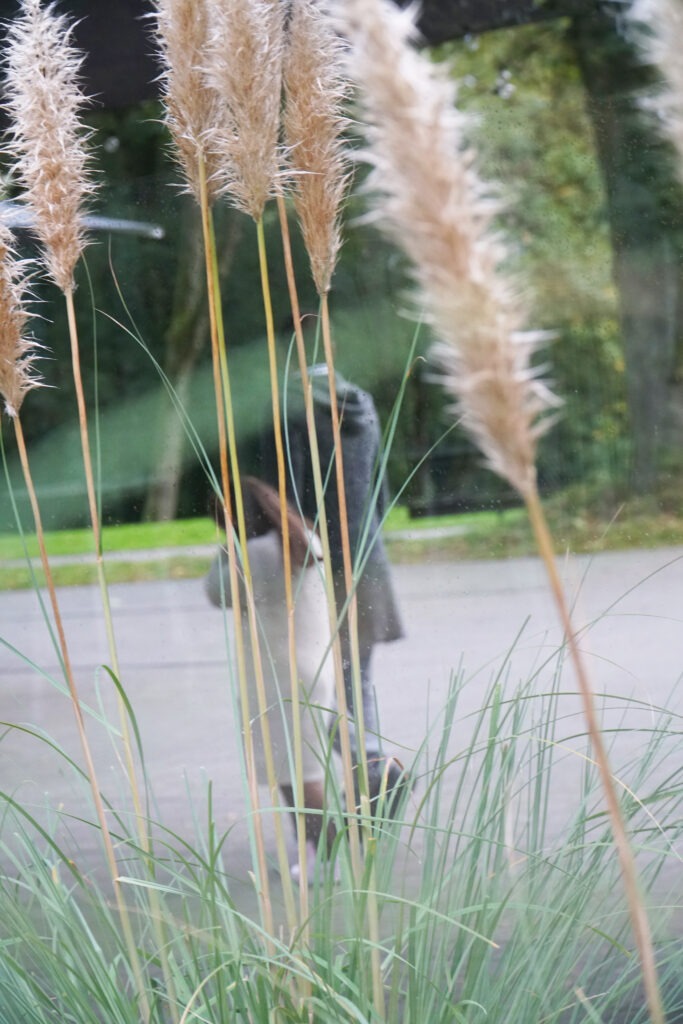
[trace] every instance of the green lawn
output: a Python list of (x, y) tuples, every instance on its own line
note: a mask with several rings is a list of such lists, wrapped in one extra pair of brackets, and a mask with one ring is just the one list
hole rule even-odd
[[(215, 543), (217, 534), (215, 524), (208, 517), (160, 523), (123, 524), (123, 525), (103, 528), (103, 546), (105, 551), (114, 552), (148, 550), (158, 548), (178, 548)], [(91, 531), (86, 529), (51, 532), (46, 533), (46, 547), (50, 556), (89, 554), (94, 551)], [(23, 559), (25, 551), (22, 539), (15, 534), (0, 534), (0, 561)], [(26, 535), (26, 548), (31, 557), (38, 557), (38, 545), (34, 535)]]
[[(390, 555), (395, 562), (442, 558), (456, 559), (501, 558), (534, 554), (535, 548), (523, 508), (411, 519), (407, 508), (392, 508), (385, 527), (385, 538)], [(558, 554), (644, 547), (683, 545), (683, 518), (669, 508), (641, 500), (623, 504), (617, 509), (591, 510), (590, 504), (565, 493), (549, 501), (546, 507)], [(212, 554), (200, 555), (187, 549), (197, 546), (214, 547), (219, 536), (212, 520), (205, 518), (153, 524), (129, 524), (103, 529), (103, 544), (106, 554), (174, 548), (174, 553), (143, 561), (117, 558), (108, 561), (107, 577), (110, 582), (199, 577), (207, 571)], [(24, 543), (17, 535), (0, 534), (0, 589), (14, 589), (30, 586), (33, 580), (24, 559)], [(49, 557), (89, 555), (93, 552), (92, 535), (87, 529), (47, 533), (46, 543)], [(95, 571), (91, 557), (75, 564), (53, 566), (56, 583), (61, 586), (95, 583)], [(38, 547), (34, 535), (24, 538), (30, 557), (38, 557)], [(42, 583), (42, 572), (36, 571), (36, 579)], [(21, 560), (21, 565), (6, 564)], [(456, 527), (450, 535), (446, 528)]]
[[(144, 561), (110, 560), (107, 567), (107, 578), (110, 583), (173, 578), (194, 578), (202, 575), (208, 570), (210, 556), (198, 557), (183, 550), (197, 546), (211, 546), (217, 543), (216, 525), (208, 518), (195, 518), (163, 523), (126, 524), (114, 527), (105, 527), (103, 531), (103, 546), (105, 553), (115, 553), (170, 549), (177, 549), (177, 554)], [(25, 553), (36, 559), (40, 553), (35, 535), (27, 535), (24, 539), (12, 534), (0, 534), (0, 589), (21, 589), (32, 585), (33, 579), (30, 570), (25, 563)], [(46, 548), (51, 559), (66, 556), (92, 556), (94, 548), (91, 530), (81, 529), (46, 533)], [(83, 585), (96, 582), (96, 570), (91, 557), (81, 562), (69, 565), (56, 565), (52, 567), (55, 582), (60, 586)], [(43, 584), (42, 569), (35, 570), (36, 582)], [(22, 565), (6, 565), (20, 560)]]
[[(103, 545), (105, 552), (115, 552), (149, 550), (160, 548), (180, 548), (215, 544), (217, 537), (216, 525), (208, 517), (160, 523), (137, 523), (103, 528)], [(467, 514), (411, 519), (407, 508), (395, 507), (389, 514), (386, 525), (387, 532), (402, 531), (407, 529), (420, 531), (432, 528), (453, 526), (482, 529), (498, 529), (502, 524), (523, 519), (523, 512), (517, 508), (503, 513), (487, 511)], [(88, 528), (51, 532), (46, 533), (46, 544), (49, 555), (54, 557), (93, 553), (92, 533)], [(17, 534), (0, 533), (0, 562), (23, 559), (27, 550), (30, 557), (39, 557), (38, 545), (34, 535), (26, 535), (25, 544)]]

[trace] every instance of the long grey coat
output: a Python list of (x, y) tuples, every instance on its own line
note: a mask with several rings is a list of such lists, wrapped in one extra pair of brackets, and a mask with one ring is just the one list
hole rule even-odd
[[(335, 692), (334, 666), (330, 653), (331, 639), (324, 578), (319, 560), (322, 553), (318, 537), (311, 537), (312, 556), (304, 567), (299, 567), (293, 574), (294, 613), (293, 617), (297, 672), (300, 686), (300, 718), (303, 778), (305, 782), (322, 781), (325, 775), (326, 747), (322, 739), (332, 723)], [(249, 539), (248, 548), (263, 665), (263, 679), (272, 753), (278, 783), (292, 785), (293, 706), (289, 664), (289, 623), (285, 595), (282, 542), (275, 529)], [(226, 552), (222, 548), (205, 581), (206, 594), (216, 607), (231, 606), (229, 566)], [(257, 726), (253, 733), (258, 778), (263, 783), (267, 782), (266, 761), (261, 728)], [(251, 695), (251, 714), (257, 714), (256, 683), (253, 657), (247, 656), (246, 669)], [(244, 608), (241, 623), (245, 650), (251, 651), (251, 633)]]
[[(386, 488), (379, 479), (381, 433), (374, 402), (368, 393), (337, 375), (336, 381), (349, 535), (356, 581), (359, 641), (361, 652), (370, 650), (374, 643), (394, 640), (403, 636), (404, 632), (391, 578), (386, 551), (382, 541), (380, 521), (384, 511)], [(335, 451), (327, 375), (325, 366), (311, 367), (316, 428), (324, 487), (331, 559), (339, 610), (343, 607), (345, 599), (341, 529), (334, 455)], [(288, 495), (293, 505), (314, 523), (318, 514), (307, 428), (303, 411), (288, 418), (286, 444), (289, 454)], [(263, 446), (261, 473), (268, 482), (275, 483), (277, 477), (272, 445), (270, 441)]]

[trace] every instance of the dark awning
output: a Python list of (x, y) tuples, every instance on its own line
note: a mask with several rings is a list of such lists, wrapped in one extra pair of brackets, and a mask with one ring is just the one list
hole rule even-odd
[[(151, 0), (59, 0), (56, 7), (78, 22), (75, 29), (75, 43), (86, 54), (83, 72), (86, 93), (105, 107), (123, 107), (157, 95), (156, 77), (159, 69), (155, 62), (148, 17), (152, 9)], [(435, 43), (494, 28), (517, 25), (533, 20), (569, 14), (596, 4), (597, 0), (424, 0), (420, 27), (427, 42)], [(12, 18), (19, 9), (18, 0), (0, 0), (0, 17), (3, 23)]]
[[(83, 70), (84, 92), (104, 107), (125, 107), (158, 94), (155, 82), (159, 69), (154, 59), (154, 46), (151, 38), (149, 16), (153, 6), (148, 0), (60, 0), (55, 7), (77, 22), (74, 32), (74, 43), (85, 55)], [(18, 0), (0, 0), (0, 17), (3, 23), (2, 38), (5, 33), (4, 26), (19, 10)]]

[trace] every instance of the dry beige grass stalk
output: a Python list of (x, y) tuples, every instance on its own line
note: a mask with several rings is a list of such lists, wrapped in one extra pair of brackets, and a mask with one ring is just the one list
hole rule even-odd
[(78, 82), (81, 59), (70, 44), (71, 30), (64, 17), (56, 13), (53, 4), (41, 9), (40, 0), (22, 0), (19, 16), (9, 22), (6, 61), (6, 85), (5, 104), (11, 119), (9, 150), (16, 163), (16, 174), (25, 191), (25, 199), (35, 214), (37, 234), (44, 249), (44, 261), (48, 274), (62, 291), (67, 292), (73, 287), (73, 271), (85, 245), (82, 216), (86, 202), (95, 189), (88, 175), (87, 133), (82, 129), (79, 113), (84, 101)]
[(349, 91), (341, 42), (328, 17), (315, 0), (292, 0), (288, 25), (288, 40), (284, 69), (285, 104), (284, 111), (284, 131), (288, 163), (293, 171), (294, 201), (317, 290), (321, 295), (328, 291), (341, 242), (340, 212), (349, 179), (348, 165), (342, 136), (348, 122), (342, 111)]
[(410, 46), (414, 11), (399, 11), (387, 0), (336, 0), (334, 10), (352, 45), (352, 72), (362, 91), (361, 102), (368, 119), (369, 159), (373, 168), (370, 185), (378, 193), (377, 210), (392, 235), (411, 260), (415, 278), (439, 339), (434, 353), (462, 421), (494, 470), (516, 487), (524, 499), (562, 623), (582, 699), (587, 731), (599, 772), (620, 865), (652, 1023), (664, 1022), (649, 924), (638, 885), (637, 874), (595, 708), (593, 692), (581, 657), (536, 485), (535, 453), (537, 438), (549, 424), (548, 410), (558, 403), (532, 365), (531, 356), (546, 335), (525, 330), (527, 310), (518, 287), (500, 270), (506, 253), (491, 224), (496, 205), (476, 174), (473, 155), (463, 145), (462, 119), (455, 109), (455, 88), (449, 80)]
[(25, 261), (16, 260), (12, 248), (12, 236), (6, 227), (0, 225), (0, 393), (5, 401), (5, 410), (12, 420), (23, 475), (33, 515), (37, 539), (64, 670), (93, 799), (122, 926), (138, 988), (142, 1021), (149, 1021), (149, 1008), (129, 915), (121, 890), (117, 860), (95, 769), (68, 647), (62, 617), (46, 548), (42, 519), (30, 467), (20, 415), (20, 409), (26, 392), (42, 384), (33, 371), (36, 344), (23, 335), (28, 317), (24, 305), (28, 289)]
[[(270, 752), (255, 613), (250, 595), (248, 559), (230, 381), (223, 320), (212, 208), (214, 200), (225, 193), (259, 223), (265, 201), (273, 193), (278, 170), (284, 6), (275, 0), (232, 0), (228, 2), (169, 0), (156, 0), (157, 35), (166, 66), (163, 76), (166, 91), (167, 123), (172, 132), (190, 185), (200, 206), (204, 242), (222, 489), (228, 545), (232, 602), (236, 623), (247, 613), (252, 634), (260, 719), (266, 750)], [(252, 751), (252, 722), (241, 631), (236, 629), (236, 649), (245, 746), (245, 755), (255, 831), (259, 900), (267, 933), (272, 933), (272, 909)], [(288, 870), (282, 820), (276, 819), (278, 854), (283, 875), (287, 915), (292, 928), (295, 924), (293, 892)], [(233, 523), (235, 513), (247, 580), (247, 609), (243, 609), (238, 586), (238, 568)], [(267, 770), (271, 792), (278, 790), (271, 762)], [(230, 503), (230, 481), (235, 485), (235, 506)]]
[(201, 165), (205, 170), (209, 205), (216, 199), (218, 187), (218, 158), (214, 142), (220, 118), (220, 112), (217, 94), (208, 84), (206, 76), (207, 46), (209, 30), (209, 23), (205, 0), (157, 0), (155, 14), (156, 37), (162, 61), (161, 77), (165, 110), (165, 121), (175, 144), (175, 152), (189, 186), (197, 201), (201, 203)]
[(42, 386), (42, 381), (34, 369), (39, 349), (36, 342), (25, 335), (29, 316), (25, 304), (29, 294), (29, 261), (19, 260), (14, 251), (12, 235), (8, 228), (0, 224), (0, 394), (4, 398), (6, 414), (14, 419), (18, 415), (25, 396), (32, 389)]
[(455, 109), (455, 85), (407, 44), (414, 30), (411, 13), (396, 11), (392, 4), (353, 0), (337, 6), (341, 24), (352, 37), (351, 72), (361, 87), (361, 106), (366, 119), (372, 173), (367, 187), (378, 195), (377, 208), (382, 224), (409, 256), (420, 299), (439, 340), (432, 351), (464, 427), (472, 434), (491, 468), (523, 493), (535, 482), (535, 443), (550, 421), (544, 414), (559, 403), (531, 365), (531, 356), (548, 335), (524, 330), (528, 312), (518, 286), (500, 272), (506, 250), (490, 226), (499, 206), (476, 174), (472, 153), (465, 149), (462, 116)]
[(211, 30), (207, 50), (206, 78), (218, 96), (221, 107), (221, 125), (214, 138), (219, 157), (218, 188), (237, 207), (259, 222), (267, 201), (274, 196), (281, 176), (281, 156), (279, 140), (284, 42), (285, 4), (278, 0), (205, 0)]
[(636, 0), (630, 11), (630, 18), (641, 26), (640, 41), (645, 56), (658, 68), (663, 80), (663, 86), (647, 104), (660, 116), (667, 133), (676, 148), (679, 160), (679, 176), (683, 177), (683, 64), (680, 53), (683, 36), (683, 3), (679, 0)]

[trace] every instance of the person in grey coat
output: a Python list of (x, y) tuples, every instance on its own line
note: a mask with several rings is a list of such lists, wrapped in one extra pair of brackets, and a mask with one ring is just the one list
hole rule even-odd
[[(371, 677), (371, 660), (375, 644), (397, 640), (405, 635), (391, 576), (391, 571), (381, 534), (381, 524), (386, 502), (386, 483), (379, 481), (381, 450), (381, 432), (374, 401), (368, 393), (336, 374), (335, 378), (341, 441), (349, 539), (354, 570), (363, 711), (371, 798), (376, 801), (384, 780), (387, 787), (389, 812), (396, 809), (400, 793), (405, 789), (406, 776), (397, 760), (383, 755), (374, 688)], [(316, 429), (325, 497), (325, 508), (337, 608), (347, 704), (353, 717), (354, 700), (350, 635), (345, 610), (347, 603), (336, 469), (334, 463), (335, 449), (327, 367), (322, 363), (309, 368), (312, 386)], [(289, 469), (287, 483), (289, 501), (305, 517), (315, 523), (318, 514), (309, 437), (303, 407), (289, 411), (284, 426)], [(262, 445), (259, 475), (274, 484), (277, 478), (273, 441), (270, 433)], [(352, 729), (352, 754), (358, 760), (357, 736)]]
[[(336, 831), (333, 821), (326, 813), (326, 781), (334, 766), (328, 762), (326, 736), (334, 716), (335, 671), (331, 654), (331, 634), (320, 540), (294, 509), (287, 509), (293, 606), (291, 622), (286, 600), (281, 509), (277, 491), (258, 479), (243, 477), (242, 489), (252, 592), (257, 623), (265, 711), (257, 712), (257, 671), (253, 656), (252, 634), (243, 602), (240, 620), (244, 649), (249, 655), (245, 660), (246, 681), (252, 697), (251, 712), (255, 714), (252, 736), (257, 776), (262, 784), (268, 783), (267, 759), (263, 733), (257, 721), (263, 716), (268, 723), (271, 762), (285, 805), (295, 810), (297, 805), (293, 763), (294, 710), (290, 671), (290, 628), (293, 624), (299, 698), (300, 758), (304, 802), (308, 877), (313, 878), (319, 845), (326, 860), (332, 853)], [(205, 591), (211, 603), (220, 608), (232, 607), (229, 559), (223, 546), (214, 560), (205, 581)], [(292, 878), (301, 881), (299, 860), (291, 863)]]

